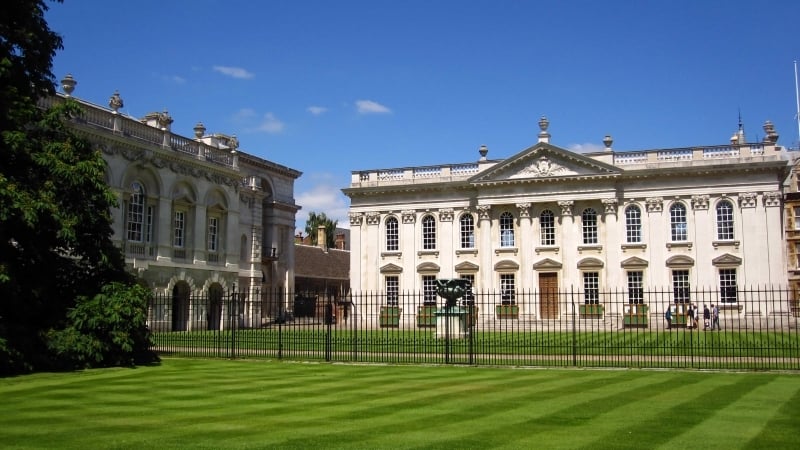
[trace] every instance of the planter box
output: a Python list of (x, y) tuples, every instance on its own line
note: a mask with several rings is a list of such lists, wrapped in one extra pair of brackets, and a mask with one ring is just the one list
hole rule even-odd
[(385, 306), (381, 307), (379, 319), (379, 326), (383, 328), (384, 327), (399, 327), (400, 316), (401, 312), (401, 308), (396, 306)]
[(437, 306), (427, 305), (423, 305), (418, 307), (417, 318), (417, 326), (421, 328), (436, 327), (436, 316)]
[(604, 314), (604, 305), (600, 304), (584, 304), (579, 306), (579, 317), (582, 319), (601, 319)]
[(627, 328), (644, 328), (648, 327), (648, 317), (649, 309), (647, 305), (643, 304), (635, 304), (633, 305), (626, 305), (623, 314), (623, 326)]
[(519, 315), (519, 306), (515, 305), (496, 305), (496, 319), (518, 319)]

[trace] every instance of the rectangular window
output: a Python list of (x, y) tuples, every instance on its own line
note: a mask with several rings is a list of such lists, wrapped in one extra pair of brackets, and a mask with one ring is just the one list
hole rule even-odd
[(794, 207), (793, 210), (793, 216), (794, 221), (793, 222), (794, 226), (794, 230), (800, 230), (800, 207)]
[(629, 271), (627, 274), (628, 298), (628, 303), (633, 304), (643, 304), (643, 272), (639, 271)]
[(468, 302), (474, 302), (475, 298), (474, 292), (475, 292), (475, 274), (460, 274), (457, 276), (461, 279), (467, 280), (468, 284), (467, 291), (461, 300)]
[(436, 248), (436, 224), (435, 219), (431, 216), (425, 216), (422, 221), (423, 250), (432, 250)]
[(595, 210), (591, 208), (587, 208), (582, 214), (582, 241), (584, 245), (598, 244), (598, 228), (597, 215)]
[(136, 202), (136, 198), (127, 203), (127, 241), (140, 242), (142, 241), (143, 211), (143, 205)]
[(152, 206), (148, 206), (147, 211), (145, 227), (145, 241), (150, 244), (153, 240), (153, 229), (154, 213), (154, 209)]
[(433, 275), (422, 275), (423, 297), (423, 303), (428, 305), (431, 304), (436, 304), (437, 291), (436, 288), (436, 277)]
[(399, 221), (395, 218), (389, 218), (386, 222), (386, 251), (399, 251)]
[(500, 274), (501, 300), (503, 304), (515, 304), (515, 274)]
[(672, 270), (673, 298), (674, 303), (690, 303), (689, 270)]
[(218, 252), (219, 225), (219, 219), (215, 217), (209, 217), (208, 220), (208, 251), (213, 252)]
[(795, 248), (795, 256), (796, 256), (795, 260), (796, 268), (800, 270), (800, 242), (796, 242), (795, 244), (794, 242)]
[(186, 213), (183, 211), (175, 211), (174, 220), (174, 226), (173, 245), (174, 247), (183, 248), (185, 244), (185, 221)]
[(471, 215), (464, 215), (460, 220), (461, 248), (468, 248), (470, 249), (475, 247), (475, 237), (474, 220)]
[(736, 269), (720, 269), (719, 272), (720, 294), (720, 299), (721, 303), (737, 303), (737, 284)]
[(596, 272), (584, 272), (583, 275), (584, 301), (585, 304), (599, 304), (599, 274)]
[(540, 241), (542, 246), (555, 246), (555, 223), (553, 214), (550, 210), (546, 210), (540, 214)]
[(388, 306), (397, 306), (399, 298), (399, 277), (395, 276), (386, 276), (385, 281), (386, 301)]

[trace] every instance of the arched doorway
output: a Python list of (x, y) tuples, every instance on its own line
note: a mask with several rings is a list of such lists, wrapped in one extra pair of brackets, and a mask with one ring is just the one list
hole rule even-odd
[(187, 331), (189, 316), (190, 286), (186, 281), (178, 281), (173, 288), (172, 297), (172, 331)]
[(209, 286), (208, 294), (209, 296), (208, 325), (208, 330), (220, 330), (222, 311), (223, 287), (218, 283), (214, 283)]

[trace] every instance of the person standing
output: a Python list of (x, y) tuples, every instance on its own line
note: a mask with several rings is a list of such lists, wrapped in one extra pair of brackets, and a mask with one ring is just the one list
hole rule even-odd
[(697, 329), (698, 327), (699, 307), (699, 305), (692, 305), (694, 314), (692, 318), (693, 322), (693, 328)]
[(667, 329), (671, 329), (671, 322), (672, 318), (671, 307), (669, 304), (666, 309), (664, 317), (666, 322), (667, 328)]
[(719, 307), (713, 304), (711, 306), (711, 321), (712, 319), (711, 328), (713, 330), (717, 330), (717, 332), (720, 328), (719, 319)]
[(688, 306), (688, 308), (686, 316), (686, 328), (689, 329), (693, 329), (694, 313), (693, 305), (690, 303)]
[(704, 330), (707, 330), (710, 324), (711, 317), (711, 313), (707, 305), (704, 305), (703, 311), (704, 325)]

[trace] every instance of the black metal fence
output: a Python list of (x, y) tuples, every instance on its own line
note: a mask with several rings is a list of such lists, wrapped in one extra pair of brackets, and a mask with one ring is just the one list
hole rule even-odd
[(215, 296), (156, 296), (148, 314), (155, 349), (162, 354), (205, 357), (258, 358), (389, 363), (441, 363), (487, 365), (733, 369), (756, 370), (800, 370), (800, 337), (798, 325), (799, 306), (791, 290), (754, 288), (737, 290), (681, 292), (679, 303), (673, 290), (646, 290), (634, 293), (609, 291), (558, 291), (478, 292), (458, 301), (457, 307), (445, 307), (443, 299), (420, 293), (359, 293), (341, 297), (281, 291), (230, 292)]

